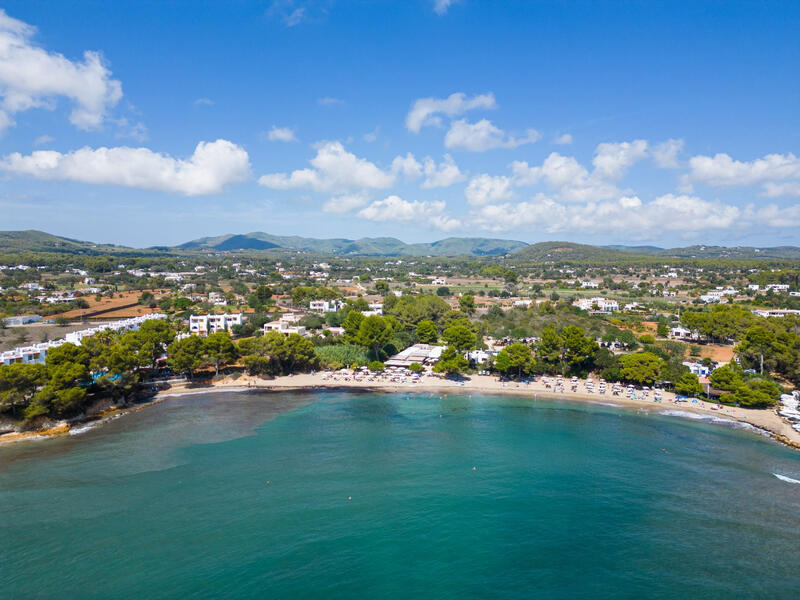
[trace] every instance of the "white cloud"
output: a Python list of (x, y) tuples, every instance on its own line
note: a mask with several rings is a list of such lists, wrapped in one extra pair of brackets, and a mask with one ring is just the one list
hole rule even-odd
[(658, 167), (666, 169), (674, 169), (680, 166), (677, 156), (683, 149), (684, 145), (684, 140), (680, 139), (669, 139), (653, 147), (651, 153), (654, 161)]
[(221, 192), (226, 185), (241, 182), (250, 178), (250, 164), (247, 152), (239, 146), (222, 138), (213, 142), (200, 142), (189, 159), (178, 159), (143, 148), (121, 147), (92, 149), (87, 147), (65, 154), (54, 151), (40, 150), (26, 156), (16, 153), (5, 156), (0, 163), (0, 169), (12, 174), (33, 176), (38, 179), (72, 181), (95, 184), (103, 184), (180, 193), (187, 195), (215, 194)]
[(292, 128), (272, 126), (267, 135), (268, 140), (272, 141), (289, 142), (297, 141), (295, 132)]
[(347, 194), (334, 197), (327, 201), (323, 206), (323, 211), (329, 213), (348, 213), (366, 204), (368, 200), (367, 195), (363, 193), (356, 193), (352, 194)]
[(69, 117), (70, 122), (80, 129), (86, 130), (98, 128), (106, 118), (109, 110), (116, 105), (122, 96), (121, 82), (111, 78), (111, 73), (101, 55), (97, 52), (85, 51), (81, 62), (72, 61), (57, 53), (52, 53), (32, 43), (35, 28), (6, 14), (4, 10), (0, 9), (0, 132), (14, 124), (13, 115), (34, 108), (55, 109), (59, 97), (67, 98), (74, 105)]
[(48, 144), (54, 141), (54, 139), (51, 135), (44, 134), (37, 137), (34, 141), (34, 145), (38, 146)]
[(470, 123), (463, 118), (452, 123), (445, 137), (444, 143), (447, 148), (454, 149), (460, 149), (479, 152), (497, 148), (515, 148), (522, 145), (536, 142), (541, 136), (537, 130), (528, 129), (524, 138), (516, 138), (507, 134), (488, 120), (483, 119), (475, 123)]
[(796, 204), (788, 207), (781, 208), (774, 204), (770, 204), (759, 209), (753, 213), (754, 220), (761, 224), (776, 228), (791, 227), (800, 227), (800, 204)]
[(365, 142), (370, 143), (374, 143), (378, 139), (380, 131), (380, 126), (376, 126), (374, 130), (363, 135), (362, 138)]
[(383, 200), (375, 201), (368, 206), (359, 211), (358, 215), (363, 218), (375, 221), (387, 222), (416, 223), (422, 226), (431, 226), (443, 230), (451, 230), (460, 227), (460, 221), (445, 214), (446, 203), (442, 201), (407, 201), (396, 195), (391, 195)]
[(199, 106), (214, 106), (215, 102), (212, 100), (206, 97), (202, 97), (197, 99), (193, 102), (194, 105)]
[(800, 196), (800, 181), (795, 182), (788, 182), (782, 183), (766, 182), (763, 187), (763, 196), (773, 198), (773, 197), (792, 196)]
[(728, 229), (740, 223), (741, 212), (737, 207), (714, 202), (709, 202), (693, 196), (666, 194), (646, 204), (635, 196), (625, 196), (609, 201), (580, 204), (562, 204), (541, 193), (528, 202), (497, 204), (491, 204), (480, 207), (473, 217), (475, 225), (494, 231), (506, 231), (518, 229), (544, 231), (549, 233), (566, 232), (595, 232), (599, 230), (622, 232), (631, 239), (645, 239), (663, 231), (696, 232), (712, 229)]
[(427, 156), (424, 161), (424, 172), (426, 177), (421, 186), (423, 188), (427, 189), (447, 187), (464, 180), (466, 176), (459, 168), (453, 159), (449, 154), (445, 154), (444, 161), (437, 166), (434, 160)]
[(405, 156), (396, 156), (393, 160), (391, 169), (393, 173), (399, 174), (409, 180), (419, 179), (423, 173), (423, 165), (416, 159), (412, 153), (408, 152)]
[(569, 145), (573, 143), (573, 137), (570, 133), (566, 133), (556, 137), (552, 142), (557, 145)]
[(451, 117), (458, 116), (470, 110), (479, 109), (495, 109), (497, 105), (494, 96), (491, 92), (486, 94), (467, 97), (465, 93), (459, 92), (452, 94), (446, 98), (442, 99), (430, 97), (416, 100), (412, 106), (406, 118), (406, 128), (414, 133), (418, 133), (422, 127), (431, 125), (442, 126), (440, 115)]
[(325, 142), (317, 145), (317, 154), (310, 162), (313, 168), (307, 168), (293, 171), (289, 174), (279, 173), (264, 175), (257, 180), (260, 185), (274, 189), (309, 189), (320, 192), (345, 192), (353, 190), (382, 189), (390, 187), (396, 180), (395, 173), (384, 171), (374, 164), (347, 151), (340, 142)]
[(317, 103), (321, 106), (327, 106), (342, 105), (346, 102), (342, 99), (334, 97), (327, 96), (325, 97), (321, 97), (317, 99)]
[(481, 174), (471, 179), (465, 190), (465, 196), (469, 204), (474, 205), (483, 205), (497, 202), (511, 198), (513, 194), (512, 187), (512, 180), (504, 176), (491, 176), (487, 174)]
[(457, 0), (433, 0), (433, 9), (436, 14), (441, 16), (447, 13), (448, 10), (451, 5), (457, 2)]
[(712, 157), (700, 155), (692, 157), (689, 161), (690, 171), (684, 179), (685, 183), (700, 182), (715, 186), (748, 186), (767, 181), (782, 180), (800, 178), (800, 159), (791, 153), (785, 155), (779, 154), (770, 154), (752, 161), (738, 161), (731, 158), (728, 154), (719, 153)]
[(644, 140), (636, 140), (632, 142), (608, 143), (602, 143), (597, 146), (593, 160), (596, 174), (604, 178), (614, 180), (620, 179), (633, 164), (648, 156), (648, 143)]

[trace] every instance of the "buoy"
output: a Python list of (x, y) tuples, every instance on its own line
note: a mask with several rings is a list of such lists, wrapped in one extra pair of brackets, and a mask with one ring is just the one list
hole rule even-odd
[(352, 501), (352, 496), (348, 496), (348, 501)]
[(271, 483), (269, 479), (267, 482), (267, 485), (271, 485), (269, 484)]
[(477, 467), (475, 466), (474, 465), (472, 470), (475, 471), (477, 470)]

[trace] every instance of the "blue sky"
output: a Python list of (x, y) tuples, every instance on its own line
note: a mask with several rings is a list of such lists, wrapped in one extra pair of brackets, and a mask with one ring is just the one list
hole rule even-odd
[(564, 2), (447, 0), (307, 0), (203, 2), (5, 1), (0, 26), (0, 229), (38, 229), (77, 238), (139, 246), (180, 243), (200, 236), (255, 231), (323, 237), (395, 236), (407, 241), (428, 241), (449, 236), (489, 236), (534, 241), (561, 239), (591, 243), (767, 245), (800, 244), (800, 2)]

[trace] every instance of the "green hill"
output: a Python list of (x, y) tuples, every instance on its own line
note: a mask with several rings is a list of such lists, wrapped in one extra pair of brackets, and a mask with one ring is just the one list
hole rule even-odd
[(395, 238), (363, 238), (354, 240), (343, 238), (320, 239), (295, 236), (278, 236), (260, 232), (253, 232), (247, 234), (200, 238), (180, 245), (176, 248), (183, 250), (202, 250), (235, 251), (280, 249), (325, 254), (335, 254), (373, 256), (425, 256), (429, 255), (444, 256), (468, 255), (479, 256), (508, 254), (526, 246), (525, 242), (483, 238), (449, 238), (431, 243), (408, 244)]

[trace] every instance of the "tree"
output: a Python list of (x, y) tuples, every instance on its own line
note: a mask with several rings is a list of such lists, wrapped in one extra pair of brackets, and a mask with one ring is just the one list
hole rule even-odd
[(475, 335), (470, 328), (462, 324), (457, 324), (450, 326), (443, 331), (442, 338), (447, 343), (449, 347), (453, 347), (457, 351), (462, 353), (473, 348), (476, 341)]
[(709, 378), (711, 384), (714, 388), (725, 391), (731, 391), (743, 384), (743, 380), (741, 372), (729, 363), (714, 370), (711, 374)]
[(441, 373), (446, 373), (452, 375), (457, 375), (465, 371), (469, 366), (467, 361), (462, 354), (452, 347), (448, 346), (442, 353), (441, 357), (433, 367), (434, 372)]
[(459, 298), (459, 307), (461, 311), (468, 315), (473, 315), (476, 311), (475, 299), (473, 295), (464, 295)]
[(391, 337), (394, 330), (391, 321), (388, 320), (378, 315), (372, 315), (361, 320), (356, 338), (357, 343), (371, 349), (376, 360), (380, 358), (379, 352), (382, 346), (388, 342)]
[(10, 412), (16, 418), (18, 410), (27, 407), (39, 387), (46, 382), (46, 367), (41, 364), (31, 364), (15, 363), (7, 366), (0, 366), (0, 412)]
[(385, 296), (389, 291), (390, 287), (387, 281), (375, 281), (375, 289), (378, 294)]
[(498, 370), (505, 372), (516, 369), (518, 378), (524, 373), (528, 373), (533, 370), (534, 366), (530, 347), (521, 343), (516, 343), (508, 346), (499, 352), (496, 359), (495, 366)]
[(144, 322), (138, 330), (132, 334), (132, 345), (137, 347), (137, 352), (140, 358), (142, 366), (149, 366), (154, 369), (156, 368), (158, 359), (163, 355), (167, 346), (174, 338), (174, 331), (167, 321), (152, 319)]
[(696, 374), (689, 372), (685, 372), (676, 383), (675, 381), (674, 387), (677, 393), (687, 396), (697, 396), (703, 393), (703, 389)]
[(219, 375), (219, 368), (236, 360), (237, 356), (236, 348), (228, 333), (223, 331), (219, 331), (208, 335), (203, 341), (203, 354), (208, 364), (214, 366), (215, 371), (215, 375)]
[(620, 374), (624, 380), (644, 384), (650, 385), (659, 380), (664, 363), (662, 359), (650, 352), (640, 352), (638, 353), (626, 355), (619, 358), (620, 366)]
[(446, 297), (451, 295), (451, 293), (448, 287), (442, 286), (443, 287), (438, 287), (436, 290), (436, 294), (441, 297)]
[(437, 328), (433, 321), (426, 319), (418, 323), (416, 329), (416, 336), (420, 342), (429, 344), (437, 342)]
[(556, 368), (561, 362), (561, 354), (563, 341), (554, 328), (548, 327), (543, 330), (540, 340), (536, 343), (536, 350), (537, 358), (544, 368), (545, 372), (555, 372)]
[(383, 362), (379, 361), (375, 360), (377, 361), (371, 361), (368, 366), (369, 370), (372, 372), (382, 372), (385, 368), (385, 366)]
[(342, 322), (342, 326), (345, 332), (345, 336), (348, 341), (356, 341), (361, 323), (364, 318), (363, 314), (361, 312), (354, 310), (350, 310)]
[(299, 370), (306, 370), (313, 365), (315, 358), (315, 353), (313, 343), (299, 334), (293, 333), (285, 337), (280, 345), (276, 347), (277, 355), (281, 370), (285, 374), (289, 374)]
[(747, 358), (754, 357), (758, 357), (759, 373), (763, 375), (764, 369), (765, 354), (771, 360), (777, 341), (777, 337), (774, 332), (760, 325), (756, 325), (748, 329), (745, 334), (742, 342), (737, 346), (736, 351), (739, 355)]
[(596, 342), (591, 338), (585, 336), (582, 328), (572, 325), (563, 328), (560, 335), (563, 343), (563, 358), (571, 370), (588, 370), (591, 366), (591, 360), (597, 347)]
[(167, 363), (175, 372), (185, 374), (191, 379), (194, 371), (201, 367), (203, 363), (204, 347), (203, 339), (198, 336), (190, 336), (182, 339), (173, 341), (169, 346), (167, 350)]
[(424, 369), (424, 368), (420, 363), (414, 362), (409, 365), (408, 369), (415, 373), (420, 373), (425, 370)]

